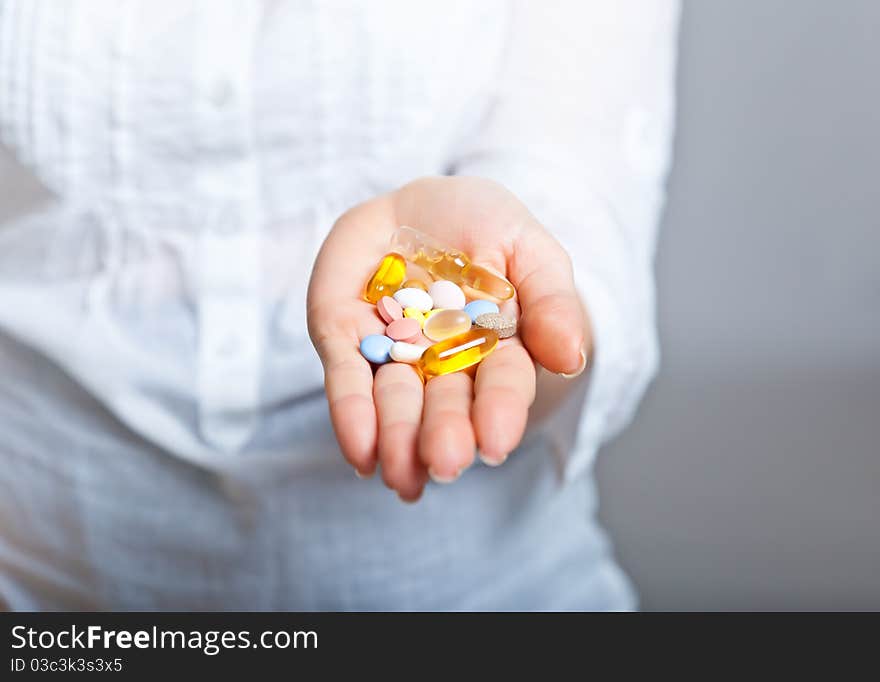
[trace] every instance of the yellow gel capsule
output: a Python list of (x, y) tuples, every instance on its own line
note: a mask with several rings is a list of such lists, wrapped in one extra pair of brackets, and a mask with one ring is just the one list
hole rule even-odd
[(448, 280), (460, 285), (464, 284), (501, 300), (511, 299), (515, 293), (513, 286), (504, 278), (489, 271), (485, 268), (471, 263), (470, 258), (459, 250), (447, 247), (437, 242), (432, 238), (408, 226), (399, 226), (393, 235), (391, 243), (392, 249), (402, 254), (407, 259), (423, 268), (436, 278)]
[(461, 274), (470, 262), (469, 258), (463, 253), (457, 250), (448, 249), (443, 252), (442, 257), (437, 260), (430, 263), (430, 267), (426, 268), (437, 278), (452, 281), (458, 284), (463, 282)]
[(428, 287), (425, 283), (420, 280), (415, 279), (411, 279), (404, 282), (401, 288), (417, 288), (427, 292), (428, 291)]
[(493, 351), (498, 342), (498, 338), (494, 331), (476, 328), (444, 340), (427, 348), (419, 360), (417, 365), (424, 375), (428, 378), (447, 374), (467, 368), (478, 363)]
[(464, 333), (470, 329), (472, 322), (469, 314), (462, 310), (452, 309), (438, 310), (426, 320), (423, 327), (425, 336), (434, 341), (442, 341), (448, 338)]
[(364, 291), (364, 299), (374, 305), (384, 296), (392, 296), (401, 286), (404, 280), (406, 271), (406, 263), (403, 257), (397, 253), (390, 253), (382, 258), (375, 272), (366, 284)]
[(420, 327), (423, 327), (425, 322), (425, 315), (422, 311), (417, 308), (412, 307), (408, 307), (403, 310), (403, 314), (404, 318), (413, 319), (418, 320)]
[(461, 274), (463, 282), (473, 288), (488, 294), (491, 296), (501, 300), (507, 300), (513, 297), (514, 293), (514, 288), (507, 280), (491, 272), (482, 266), (470, 264), (463, 269)]

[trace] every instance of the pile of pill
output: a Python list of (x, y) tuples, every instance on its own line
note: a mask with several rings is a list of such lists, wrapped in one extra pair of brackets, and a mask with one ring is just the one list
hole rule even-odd
[[(361, 340), (360, 351), (367, 360), (376, 365), (392, 361), (413, 364), (427, 378), (462, 370), (479, 363), (495, 349), (499, 340), (516, 334), (516, 320), (502, 315), (498, 305), (490, 299), (476, 298), (468, 301), (463, 286), (500, 300), (512, 298), (515, 293), (513, 286), (505, 279), (480, 266), (472, 264), (467, 256), (458, 250), (441, 246), (413, 228), (399, 227), (392, 240), (393, 251), (384, 256), (364, 288), (364, 299), (375, 305), (378, 314), (386, 325), (385, 333), (368, 335)], [(430, 282), (406, 277), (408, 260), (429, 274)]]

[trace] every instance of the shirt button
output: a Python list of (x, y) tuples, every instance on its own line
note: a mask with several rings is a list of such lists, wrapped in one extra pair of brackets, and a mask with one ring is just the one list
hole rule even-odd
[(223, 79), (215, 83), (209, 95), (209, 99), (214, 106), (219, 109), (227, 106), (232, 102), (234, 95), (234, 89), (232, 83), (228, 80)]

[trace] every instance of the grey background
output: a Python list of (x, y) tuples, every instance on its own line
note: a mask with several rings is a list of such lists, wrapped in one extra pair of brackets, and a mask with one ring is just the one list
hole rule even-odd
[(598, 466), (602, 498), (601, 514), (617, 544), (619, 557), (639, 588), (644, 609), (880, 609), (880, 177), (880, 86), (880, 2), (698, 0), (685, 4), (682, 18), (676, 156), (658, 260), (662, 369), (631, 429), (603, 451)]

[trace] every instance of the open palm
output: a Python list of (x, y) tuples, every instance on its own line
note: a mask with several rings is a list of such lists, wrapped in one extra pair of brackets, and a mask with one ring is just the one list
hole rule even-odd
[[(429, 477), (439, 482), (450, 482), (472, 463), (477, 447), (485, 463), (500, 464), (520, 442), (535, 393), (535, 361), (551, 372), (575, 374), (583, 369), (588, 341), (587, 320), (575, 289), (569, 256), (517, 198), (498, 184), (478, 178), (440, 177), (421, 179), (351, 209), (336, 222), (320, 250), (312, 274), (308, 296), (308, 330), (323, 364), (331, 418), (343, 454), (362, 476), (371, 475), (380, 462), (384, 482), (408, 502), (418, 499)], [(400, 363), (385, 363), (374, 373), (359, 351), (359, 342), (366, 334), (382, 334), (384, 325), (373, 306), (362, 299), (362, 288), (388, 247), (391, 236), (398, 225), (409, 225), (468, 254), (472, 261), (504, 273), (517, 289), (521, 313), (520, 338), (502, 344), (478, 366), (476, 373), (460, 372), (432, 378), (425, 385), (411, 366)]]

